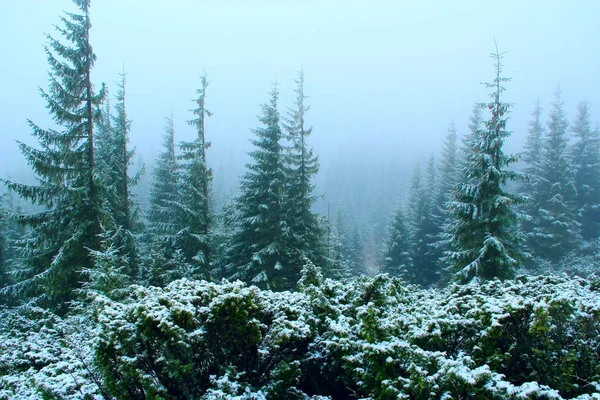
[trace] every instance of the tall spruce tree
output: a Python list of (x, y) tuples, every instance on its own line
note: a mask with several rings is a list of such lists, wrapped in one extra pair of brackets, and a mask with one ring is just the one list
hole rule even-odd
[(278, 104), (279, 94), (276, 83), (270, 93), (270, 101), (262, 106), (262, 114), (259, 119), (264, 126), (254, 129), (255, 139), (250, 140), (255, 149), (249, 153), (253, 162), (246, 165), (247, 171), (242, 177), (241, 186), (242, 194), (238, 197), (239, 225), (233, 237), (227, 257), (229, 261), (227, 268), (230, 276), (256, 285), (260, 287), (281, 290), (293, 288), (302, 266), (301, 264), (289, 264), (290, 252), (287, 246), (289, 242), (286, 216), (283, 212), (285, 170)]
[(135, 149), (129, 149), (129, 133), (131, 125), (131, 121), (127, 118), (125, 97), (126, 93), (126, 73), (122, 72), (117, 95), (116, 112), (113, 123), (114, 125), (114, 167), (114, 185), (117, 193), (118, 203), (115, 208), (118, 212), (115, 215), (117, 226), (129, 232), (134, 232), (137, 222), (137, 210), (136, 205), (133, 199), (132, 188), (139, 180), (141, 173), (143, 173), (143, 166), (133, 177), (129, 173), (129, 169), (133, 163), (133, 158), (135, 154)]
[[(110, 177), (110, 169), (111, 154), (114, 149), (114, 131), (112, 121), (111, 97), (108, 88), (106, 88), (103, 103), (95, 115), (95, 142), (96, 164), (105, 183)], [(107, 196), (116, 192), (114, 190), (108, 193), (102, 193), (108, 202), (109, 200)], [(111, 198), (110, 203), (116, 200)]]
[(435, 196), (436, 214), (442, 216), (444, 213), (445, 204), (450, 197), (451, 192), (458, 179), (459, 172), (457, 163), (458, 159), (457, 150), (457, 131), (454, 122), (451, 122), (449, 126), (443, 143), (441, 159), (440, 161), (437, 185), (435, 192)]
[(211, 226), (211, 252), (213, 260), (211, 264), (211, 278), (215, 281), (225, 278), (226, 273), (225, 268), (227, 262), (226, 258), (229, 244), (230, 244), (237, 226), (236, 216), (237, 217), (235, 198), (231, 197), (224, 201), (220, 211), (214, 217)]
[(508, 169), (510, 165), (517, 161), (516, 157), (504, 154), (502, 147), (505, 139), (511, 134), (506, 128), (510, 104), (501, 102), (501, 95), (505, 89), (502, 85), (510, 80), (502, 76), (502, 64), (503, 54), (499, 53), (496, 46), (496, 52), (491, 55), (494, 60), (495, 74), (493, 82), (485, 85), (492, 90), (489, 103), (480, 104), (481, 109), (486, 108), (491, 115), (482, 128), (475, 130), (471, 139), (467, 141), (466, 158), (462, 182), (457, 184), (452, 194), (452, 201), (447, 204), (452, 221), (447, 227), (446, 238), (453, 250), (446, 252), (446, 259), (457, 280), (467, 281), (475, 277), (486, 279), (511, 277), (521, 257), (518, 248), (520, 236), (516, 228), (517, 216), (513, 206), (521, 199), (505, 192), (503, 187), (509, 180), (520, 179), (521, 175)]
[(481, 103), (475, 103), (473, 106), (468, 125), (469, 132), (462, 137), (459, 158), (457, 162), (459, 171), (458, 175), (460, 179), (465, 179), (466, 175), (460, 172), (467, 167), (467, 165), (473, 154), (472, 154), (475, 148), (475, 144), (479, 141), (478, 136), (478, 131), (482, 128), (483, 120), (483, 111), (485, 107), (481, 107)]
[(40, 148), (19, 143), (20, 150), (34, 170), (38, 185), (26, 185), (4, 180), (6, 185), (20, 196), (46, 208), (43, 212), (31, 215), (20, 215), (19, 220), (33, 229), (22, 242), (22, 256), (18, 268), (19, 282), (4, 289), (26, 296), (33, 296), (38, 303), (62, 313), (67, 310), (68, 303), (74, 296), (74, 289), (79, 288), (83, 279), (81, 270), (94, 264), (88, 249), (98, 250), (100, 246), (98, 236), (102, 231), (101, 223), (103, 219), (99, 184), (97, 179), (94, 146), (94, 115), (104, 96), (104, 89), (95, 95), (90, 73), (96, 59), (89, 41), (90, 23), (89, 12), (90, 0), (74, 0), (81, 13), (66, 13), (61, 19), (63, 26), (55, 28), (64, 38), (66, 44), (48, 35), (48, 44), (45, 48), (50, 69), (49, 78), (49, 91), (40, 91), (55, 122), (63, 130), (43, 129), (29, 121)]
[[(112, 114), (108, 97), (104, 108), (97, 117), (96, 151), (98, 156), (98, 170), (103, 182), (102, 195), (105, 207), (112, 220), (103, 228), (115, 232), (104, 240), (108, 247), (114, 247), (119, 257), (127, 264), (129, 269), (126, 273), (132, 277), (137, 278), (139, 271), (138, 249), (134, 234), (138, 224), (137, 212), (131, 189), (138, 181), (142, 170), (135, 176), (130, 176), (129, 171), (135, 151), (129, 148), (129, 134), (131, 122), (127, 117), (125, 97), (126, 93), (126, 75), (124, 71), (120, 76), (121, 77), (116, 98), (115, 115)], [(113, 242), (109, 246), (108, 241)]]
[(194, 267), (197, 272), (197, 277), (210, 280), (210, 246), (209, 229), (211, 222), (209, 206), (209, 196), (212, 173), (207, 164), (206, 151), (210, 144), (205, 138), (206, 124), (206, 118), (212, 115), (206, 108), (206, 92), (209, 82), (205, 73), (201, 78), (201, 87), (197, 91), (196, 107), (192, 111), (195, 117), (187, 123), (194, 127), (198, 133), (193, 141), (180, 143), (181, 154), (178, 158), (181, 160), (179, 185), (177, 202), (179, 223), (182, 229), (178, 232), (176, 245), (182, 252), (187, 263)]
[(323, 274), (325, 278), (338, 279), (348, 278), (351, 274), (348, 263), (343, 259), (342, 252), (342, 234), (343, 230), (342, 223), (342, 216), (339, 210), (334, 223), (330, 214), (329, 205), (327, 215), (322, 218), (320, 223), (321, 227), (323, 244), (321, 245), (324, 250), (324, 263)]
[(571, 165), (568, 152), (568, 123), (561, 98), (561, 92), (557, 89), (547, 125), (548, 132), (543, 144), (542, 156), (539, 169), (539, 174), (531, 194), (532, 228), (527, 234), (527, 244), (533, 255), (555, 262), (574, 249), (580, 244), (579, 227), (572, 209), (576, 198), (576, 190), (574, 182), (574, 174)]
[[(406, 219), (404, 211), (400, 205), (395, 213), (392, 221), (388, 229), (388, 235), (384, 246), (383, 259), (381, 273), (387, 273), (391, 276), (396, 277), (406, 277), (406, 274), (410, 274), (413, 270), (411, 254), (411, 241), (409, 224)], [(412, 280), (413, 276), (408, 278)]]
[[(449, 200), (452, 191), (459, 178), (458, 169), (457, 138), (457, 133), (455, 123), (451, 122), (444, 140), (441, 159), (439, 167), (439, 178), (433, 193), (432, 216), (434, 227), (434, 242), (432, 245), (432, 261), (439, 264), (440, 260), (449, 248), (447, 244), (442, 237), (445, 227), (449, 222), (449, 215), (447, 211), (446, 204)], [(438, 268), (438, 273), (443, 274), (444, 272), (442, 268)]]
[[(294, 264), (304, 265), (303, 257), (307, 258), (317, 265), (325, 264), (324, 252), (321, 246), (321, 232), (318, 218), (312, 211), (312, 207), (317, 198), (312, 194), (314, 187), (313, 180), (319, 169), (318, 157), (313, 154), (313, 149), (308, 147), (307, 138), (312, 132), (312, 127), (308, 128), (305, 125), (305, 115), (311, 109), (305, 102), (307, 97), (304, 93), (304, 71), (300, 70), (296, 82), (297, 86), (295, 90), (296, 98), (294, 108), (289, 111), (289, 116), (284, 127), (291, 146), (287, 149), (286, 160), (286, 182), (285, 211), (288, 216), (288, 225), (290, 242), (289, 247), (293, 253), (291, 261)], [(299, 279), (300, 275), (290, 278), (294, 280)], [(294, 267), (293, 273), (301, 272)]]
[(175, 203), (177, 199), (177, 185), (179, 180), (179, 176), (175, 151), (175, 134), (174, 129), (173, 116), (165, 118), (165, 130), (163, 136), (163, 152), (159, 154), (153, 172), (153, 180), (150, 188), (149, 199), (150, 206), (147, 212), (146, 217), (148, 221), (148, 226), (147, 230), (153, 240), (165, 247), (173, 247), (174, 237), (178, 230), (178, 226), (176, 222), (176, 210)]
[(363, 238), (356, 223), (351, 230), (347, 228), (345, 223), (341, 222), (338, 229), (341, 233), (342, 246), (341, 251), (342, 259), (347, 266), (350, 276), (360, 276), (367, 273), (365, 262), (363, 248), (364, 250), (364, 243)]
[(17, 221), (21, 211), (20, 207), (14, 205), (13, 192), (10, 190), (2, 196), (0, 198), (0, 304), (11, 305), (16, 304), (15, 299), (10, 297), (6, 291), (1, 290), (15, 282), (13, 276), (15, 271), (11, 268), (11, 264), (15, 264), (13, 261), (17, 256), (18, 247), (16, 246), (23, 237), (25, 233), (24, 226)]
[(439, 277), (437, 264), (437, 260), (434, 257), (432, 244), (436, 241), (435, 232), (435, 225), (433, 221), (431, 191), (430, 186), (433, 180), (433, 163), (430, 162), (428, 177), (424, 183), (423, 181), (419, 165), (415, 169), (411, 181), (409, 211), (409, 215), (411, 231), (411, 247), (412, 269), (406, 276), (409, 281), (423, 285), (429, 285), (437, 281)]
[(9, 190), (5, 195), (5, 200), (4, 207), (0, 206), (3, 210), (3, 221), (4, 231), (3, 231), (5, 243), (4, 251), (4, 258), (7, 272), (8, 272), (7, 282), (12, 281), (10, 275), (10, 268), (8, 264), (12, 260), (17, 258), (18, 254), (18, 242), (26, 235), (26, 227), (19, 222), (19, 216), (23, 213), (22, 207), (14, 204), (13, 191)]
[(574, 170), (574, 181), (577, 194), (575, 201), (575, 213), (580, 226), (581, 237), (585, 240), (592, 240), (600, 237), (600, 133), (597, 127), (592, 130), (590, 119), (589, 103), (583, 100), (578, 106), (578, 113), (574, 123), (571, 128), (575, 141), (571, 150), (572, 165)]
[(529, 217), (521, 221), (521, 229), (527, 239), (534, 229), (537, 222), (534, 217), (538, 215), (539, 199), (539, 194), (535, 192), (540, 186), (540, 182), (543, 142), (545, 134), (545, 130), (541, 121), (541, 101), (538, 99), (535, 104), (532, 114), (532, 119), (529, 123), (528, 133), (524, 147), (523, 159), (525, 163), (524, 171), (526, 175), (524, 182), (520, 186), (519, 191), (526, 197), (526, 201), (522, 206), (523, 213)]
[(11, 206), (8, 210), (4, 207), (4, 197), (11, 194), (7, 193), (3, 196), (0, 194), (0, 305), (9, 305), (14, 302), (12, 300), (2, 289), (12, 284), (13, 280), (11, 278), (10, 260), (13, 255), (11, 251), (12, 244), (18, 239), (11, 230), (11, 225), (14, 225), (14, 222), (8, 220), (8, 214), (12, 208)]
[(525, 149), (523, 156), (523, 160), (527, 165), (524, 172), (531, 176), (536, 177), (539, 173), (539, 166), (541, 161), (543, 140), (545, 133), (541, 120), (541, 115), (542, 109), (540, 100), (538, 99), (535, 104), (532, 114), (532, 119), (529, 123), (528, 133), (524, 147)]
[(434, 155), (432, 152), (427, 164), (425, 192), (428, 203), (427, 216), (428, 227), (425, 233), (426, 243), (426, 250), (425, 255), (427, 263), (436, 276), (435, 281), (437, 281), (439, 277), (438, 265), (439, 253), (436, 245), (439, 239), (440, 231), (440, 225), (438, 224), (437, 213), (436, 192), (438, 181), (438, 171), (436, 165), (436, 160)]
[[(128, 255), (123, 255), (121, 249), (116, 246), (122, 242), (123, 236), (120, 231), (120, 227), (114, 230), (106, 231), (99, 235), (102, 245), (102, 250), (92, 250), (91, 253), (94, 263), (92, 267), (82, 269), (82, 274), (86, 276), (86, 280), (81, 289), (81, 292), (93, 296), (97, 294), (101, 294), (115, 300), (121, 300), (125, 297), (127, 293), (126, 289), (131, 283), (129, 260)], [(85, 307), (85, 304), (77, 304), (76, 306), (81, 306)]]
[[(2, 200), (4, 199), (0, 195), (0, 289), (5, 287), (9, 283), (8, 278), (8, 273), (6, 264), (7, 258), (8, 248), (7, 227), (6, 220), (5, 211)], [(2, 295), (0, 295), (0, 302), (2, 299)]]
[(172, 262), (175, 255), (175, 238), (180, 229), (177, 206), (179, 174), (175, 152), (175, 137), (173, 115), (164, 119), (166, 123), (163, 138), (163, 152), (159, 154), (153, 172), (153, 178), (150, 189), (149, 198), (149, 208), (146, 213), (147, 224), (146, 235), (146, 242), (150, 249), (146, 254), (150, 256), (144, 263), (144, 274), (148, 283), (158, 286), (166, 285), (172, 276), (171, 271), (175, 268)]

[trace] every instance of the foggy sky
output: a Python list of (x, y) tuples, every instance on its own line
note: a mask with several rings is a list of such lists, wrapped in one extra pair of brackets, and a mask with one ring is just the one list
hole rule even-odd
[[(228, 182), (233, 185), (242, 169), (252, 128), (258, 127), (259, 104), (266, 102), (274, 79), (280, 82), (282, 113), (292, 105), (295, 74), (302, 65), (306, 73), (305, 90), (312, 108), (306, 121), (315, 128), (309, 141), (320, 157), (323, 171), (336, 160), (370, 159), (383, 165), (390, 159), (407, 166), (439, 149), (449, 122), (454, 119), (461, 134), (465, 132), (472, 104), (486, 99), (487, 90), (479, 83), (493, 79), (492, 61), (488, 56), (494, 49), (494, 36), (505, 55), (505, 75), (512, 78), (503, 101), (515, 103), (508, 126), (515, 134), (508, 148), (519, 151), (534, 102), (540, 96), (546, 117), (556, 87), (560, 84), (569, 120), (574, 118), (577, 103), (586, 97), (590, 102), (593, 122), (597, 122), (600, 103), (599, 26), (600, 1), (345, 1), (310, 0), (302, 1), (92, 0), (92, 44), (98, 58), (93, 77), (96, 86), (105, 81), (113, 91), (124, 64), (128, 76), (127, 111), (132, 122), (131, 140), (148, 164), (158, 151), (166, 115), (173, 109), (177, 140), (190, 140), (195, 132), (184, 122), (191, 118), (190, 108), (203, 70), (207, 71), (210, 82), (206, 107), (215, 114), (207, 122), (207, 138), (213, 143), (208, 155), (214, 168), (230, 174)], [(0, 177), (21, 178), (24, 160), (16, 148), (15, 139), (34, 144), (26, 121), (28, 117), (45, 129), (52, 125), (43, 101), (37, 87), (46, 88), (48, 67), (42, 46), (47, 32), (56, 36), (51, 24), (58, 23), (61, 10), (75, 10), (69, 0), (4, 0), (0, 6)]]

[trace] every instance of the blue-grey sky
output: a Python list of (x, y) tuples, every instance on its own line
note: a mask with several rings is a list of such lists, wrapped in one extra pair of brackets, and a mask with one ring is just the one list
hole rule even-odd
[[(307, 121), (315, 127), (311, 140), (325, 170), (335, 158), (372, 158), (375, 164), (391, 158), (400, 159), (407, 165), (438, 149), (449, 122), (453, 119), (463, 134), (474, 100), (486, 100), (486, 89), (479, 83), (493, 79), (492, 61), (488, 57), (497, 39), (500, 50), (505, 52), (505, 74), (513, 79), (507, 86), (505, 100), (515, 104), (508, 128), (516, 133), (513, 148), (522, 139), (533, 104), (539, 95), (547, 112), (555, 89), (560, 83), (568, 117), (574, 117), (577, 103), (585, 97), (592, 103), (592, 115), (596, 122), (600, 105), (600, 60), (598, 53), (600, 2), (595, 0), (565, 1), (482, 1), (374, 1), (190, 0), (92, 0), (92, 43), (98, 59), (94, 73), (95, 84), (105, 82), (113, 89), (123, 64), (128, 74), (127, 108), (132, 122), (131, 139), (147, 162), (157, 153), (165, 117), (173, 108), (178, 139), (191, 139), (193, 131), (185, 124), (203, 69), (209, 74), (208, 107), (214, 114), (207, 125), (214, 167), (237, 175), (242, 167), (252, 128), (256, 127), (260, 104), (267, 100), (271, 84), (276, 78), (280, 83), (282, 111), (292, 103), (295, 74), (302, 64), (306, 73), (306, 91), (312, 108)], [(48, 68), (42, 46), (62, 10), (74, 10), (69, 0), (5, 0), (0, 3), (0, 174), (18, 177), (24, 162), (13, 140), (17, 139), (32, 143), (27, 117), (45, 128), (51, 122), (37, 88), (46, 88)]]

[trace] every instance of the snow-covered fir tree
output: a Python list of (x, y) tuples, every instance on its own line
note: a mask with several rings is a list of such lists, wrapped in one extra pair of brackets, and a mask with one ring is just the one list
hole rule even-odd
[(343, 246), (342, 242), (343, 240), (342, 236), (343, 232), (342, 213), (338, 210), (335, 221), (332, 220), (328, 205), (328, 211), (327, 215), (322, 217), (320, 223), (320, 228), (323, 233), (322, 238), (323, 243), (321, 245), (324, 250), (324, 266), (322, 272), (326, 278), (337, 279), (347, 278), (351, 276), (350, 268), (348, 262), (344, 259), (342, 251)]
[[(95, 143), (96, 163), (102, 177), (105, 182), (110, 178), (111, 162), (111, 153), (114, 149), (114, 129), (112, 123), (112, 106), (110, 93), (108, 88), (105, 88), (105, 97), (101, 106), (95, 115)], [(106, 197), (111, 194), (114, 196), (116, 192), (114, 191), (102, 194)], [(115, 202), (115, 198), (106, 198), (105, 201)]]
[[(149, 198), (149, 208), (146, 213), (147, 224), (146, 235), (146, 245), (151, 249), (145, 254), (151, 256), (144, 261), (144, 274), (148, 277), (165, 276), (163, 269), (172, 265), (168, 262), (173, 258), (175, 249), (175, 236), (180, 230), (177, 207), (179, 174), (175, 152), (175, 136), (173, 120), (172, 116), (165, 118), (165, 131), (163, 135), (163, 150), (158, 157), (153, 172), (153, 178), (150, 189)], [(152, 285), (161, 286), (169, 282), (154, 278)], [(160, 271), (154, 271), (157, 267)]]
[(223, 204), (220, 211), (214, 215), (211, 227), (211, 251), (212, 253), (211, 274), (213, 281), (218, 281), (225, 277), (226, 258), (229, 244), (233, 238), (237, 225), (237, 220), (236, 203), (234, 198), (230, 197)]
[(482, 128), (483, 120), (483, 113), (484, 107), (481, 106), (481, 103), (474, 103), (469, 119), (468, 128), (468, 133), (461, 138), (461, 144), (457, 162), (458, 166), (458, 179), (465, 179), (465, 175), (461, 172), (467, 167), (468, 161), (473, 155), (474, 148), (473, 143), (478, 142), (478, 131)]
[[(543, 140), (545, 135), (545, 131), (541, 119), (541, 111), (542, 113), (541, 101), (538, 99), (535, 104), (534, 109), (532, 112), (532, 119), (529, 123), (528, 134), (525, 142), (523, 156), (523, 160), (527, 165), (524, 171), (525, 173), (534, 178), (539, 175), (539, 166), (541, 161)], [(527, 183), (533, 182), (530, 178)]]
[(132, 193), (132, 188), (138, 181), (143, 170), (140, 170), (136, 176), (130, 176), (129, 171), (135, 151), (129, 148), (129, 134), (131, 122), (127, 117), (125, 97), (126, 93), (126, 74), (123, 72), (119, 83), (115, 107), (115, 114), (113, 115), (107, 95), (106, 105), (97, 118), (96, 150), (98, 162), (97, 162), (99, 173), (102, 179), (102, 194), (104, 205), (111, 220), (103, 227), (118, 234), (113, 239), (121, 257), (125, 257), (129, 260), (127, 264), (130, 269), (126, 272), (132, 277), (137, 277), (139, 273), (138, 247), (134, 235), (139, 225), (137, 209)]
[(563, 107), (560, 90), (557, 89), (547, 125), (547, 135), (544, 139), (538, 178), (530, 195), (531, 229), (527, 233), (527, 245), (533, 255), (552, 261), (557, 261), (571, 251), (580, 245), (579, 227), (572, 209), (577, 195), (574, 180), (574, 175), (568, 152), (568, 122)]
[[(449, 221), (449, 216), (447, 211), (446, 204), (449, 200), (452, 191), (459, 178), (457, 146), (457, 131), (454, 122), (450, 122), (443, 144), (441, 158), (439, 166), (439, 177), (433, 192), (432, 217), (433, 223), (435, 228), (432, 246), (432, 260), (438, 264), (445, 252), (449, 250), (447, 243), (443, 242), (442, 235), (445, 227)], [(443, 268), (439, 268), (438, 273), (443, 274)]]
[(366, 273), (363, 251), (364, 244), (359, 230), (357, 225), (350, 227), (344, 214), (341, 210), (337, 210), (335, 218), (330, 215), (330, 209), (329, 205), (327, 215), (323, 217), (321, 223), (323, 235), (323, 242), (322, 247), (325, 249), (326, 267), (322, 269), (326, 277), (336, 279), (345, 278), (362, 275)]
[[(25, 236), (27, 229), (24, 225), (19, 222), (19, 216), (24, 213), (21, 205), (15, 205), (14, 198), (12, 190), (8, 190), (4, 195), (5, 202), (0, 201), (0, 209), (3, 209), (3, 221), (2, 221), (4, 229), (3, 233), (5, 238), (4, 259), (7, 264), (18, 256), (18, 242)], [(3, 198), (0, 195), (0, 200)]]
[(414, 277), (408, 276), (413, 270), (411, 254), (411, 241), (409, 225), (402, 206), (399, 206), (388, 229), (388, 235), (384, 246), (383, 258), (381, 272), (386, 273), (394, 277), (403, 277), (412, 281)]
[[(3, 205), (3, 199), (0, 195), (0, 289), (6, 286), (9, 282), (8, 277), (8, 273), (6, 263), (7, 259), (8, 245), (7, 231), (6, 216), (5, 217), (6, 212)], [(0, 294), (0, 300), (2, 300), (2, 296)]]
[(69, 301), (74, 298), (74, 292), (85, 279), (80, 270), (93, 266), (93, 261), (88, 249), (99, 250), (101, 245), (97, 236), (102, 232), (101, 222), (105, 218), (102, 214), (101, 189), (98, 181), (94, 148), (94, 114), (100, 105), (104, 96), (104, 89), (95, 94), (91, 78), (91, 71), (96, 59), (89, 41), (90, 23), (89, 15), (90, 1), (76, 0), (80, 13), (66, 13), (61, 19), (63, 26), (55, 27), (63, 39), (63, 43), (49, 35), (46, 48), (47, 58), (50, 67), (48, 91), (42, 91), (42, 95), (59, 130), (41, 128), (29, 121), (39, 148), (19, 142), (19, 147), (37, 177), (37, 185), (22, 184), (11, 181), (4, 181), (6, 185), (18, 195), (46, 209), (38, 213), (18, 216), (20, 222), (32, 228), (27, 237), (20, 241), (22, 257), (16, 261), (16, 271), (19, 281), (3, 290), (20, 295), (35, 298), (39, 304), (63, 313), (67, 310)]
[(130, 274), (129, 258), (129, 254), (119, 249), (118, 245), (122, 245), (123, 234), (118, 231), (120, 228), (114, 231), (105, 231), (99, 235), (102, 245), (102, 250), (91, 250), (91, 254), (94, 262), (92, 267), (86, 267), (82, 269), (82, 274), (87, 278), (80, 291), (85, 294), (93, 296), (97, 294), (103, 295), (115, 300), (123, 299), (126, 293), (126, 288), (132, 281)]
[(524, 171), (526, 175), (523, 183), (519, 187), (519, 191), (526, 197), (526, 201), (521, 205), (522, 212), (529, 217), (521, 220), (521, 229), (526, 237), (535, 229), (536, 220), (532, 217), (538, 213), (538, 204), (539, 194), (535, 192), (540, 186), (539, 182), (541, 173), (541, 164), (542, 158), (543, 142), (545, 135), (545, 130), (541, 120), (541, 115), (542, 109), (540, 100), (538, 99), (535, 104), (532, 114), (532, 118), (529, 124), (528, 132), (524, 146), (523, 159), (525, 163)]
[(177, 234), (176, 247), (182, 251), (187, 263), (194, 266), (198, 273), (198, 278), (210, 279), (210, 246), (209, 229), (211, 222), (209, 206), (209, 196), (212, 173), (207, 164), (206, 151), (210, 144), (206, 139), (206, 118), (212, 115), (206, 108), (206, 92), (209, 82), (205, 73), (201, 78), (201, 87), (197, 91), (198, 97), (194, 100), (197, 106), (192, 111), (195, 117), (187, 123), (196, 129), (197, 136), (193, 141), (180, 143), (181, 154), (179, 158), (181, 162), (179, 166), (180, 171), (178, 193), (176, 204), (178, 210), (177, 214), (181, 229)]
[(503, 279), (511, 277), (521, 257), (518, 247), (520, 240), (520, 235), (517, 230), (518, 215), (514, 208), (521, 198), (505, 192), (503, 188), (508, 181), (522, 178), (521, 174), (510, 170), (510, 166), (517, 161), (517, 157), (504, 154), (502, 147), (505, 140), (511, 134), (506, 128), (510, 104), (501, 102), (501, 95), (505, 89), (502, 85), (510, 80), (502, 75), (502, 63), (503, 55), (497, 51), (490, 56), (494, 59), (495, 74), (493, 82), (485, 85), (492, 90), (489, 103), (481, 103), (480, 107), (489, 111), (490, 115), (483, 127), (474, 131), (472, 137), (466, 141), (465, 161), (462, 182), (457, 184), (448, 205), (451, 220), (444, 235), (452, 250), (447, 252), (445, 257), (456, 279), (462, 281), (467, 281), (475, 277), (490, 279), (497, 277)]
[(437, 185), (435, 191), (435, 198), (436, 212), (438, 215), (442, 215), (446, 203), (450, 197), (451, 192), (458, 179), (459, 173), (457, 163), (458, 159), (457, 150), (457, 132), (455, 123), (451, 122), (448, 128), (443, 144), (441, 158), (439, 166)]
[(347, 267), (351, 276), (359, 276), (367, 273), (363, 252), (364, 244), (363, 238), (356, 223), (350, 230), (347, 226), (348, 224), (342, 220), (340, 224), (338, 224), (338, 232), (340, 232), (340, 237), (342, 245), (341, 251), (342, 259), (347, 265)]
[(439, 273), (438, 262), (440, 255), (438, 246), (437, 246), (441, 232), (441, 228), (437, 217), (437, 205), (436, 201), (437, 187), (439, 179), (435, 156), (432, 152), (428, 161), (427, 165), (425, 186), (424, 187), (428, 204), (427, 221), (428, 219), (428, 228), (425, 236), (426, 242), (426, 247), (425, 256), (427, 263), (431, 265), (432, 272), (434, 270), (436, 276), (435, 281), (439, 280)]
[(439, 277), (437, 262), (435, 258), (432, 245), (437, 241), (436, 234), (436, 228), (433, 220), (432, 209), (432, 196), (430, 186), (433, 181), (433, 163), (431, 163), (428, 174), (424, 180), (421, 175), (421, 170), (419, 164), (415, 169), (411, 180), (410, 191), (410, 199), (408, 207), (411, 235), (411, 243), (410, 250), (412, 261), (411, 269), (407, 269), (408, 272), (406, 277), (410, 282), (425, 285), (429, 285), (437, 281)]
[[(288, 216), (289, 246), (292, 252), (291, 264), (302, 264), (304, 256), (317, 265), (325, 264), (324, 255), (321, 246), (321, 233), (318, 216), (311, 210), (316, 198), (312, 193), (314, 189), (313, 180), (319, 169), (318, 157), (313, 154), (313, 149), (308, 146), (307, 139), (312, 132), (312, 127), (306, 128), (305, 123), (306, 114), (311, 108), (305, 104), (307, 97), (304, 93), (304, 71), (300, 69), (296, 83), (296, 100), (284, 126), (287, 137), (292, 146), (287, 147), (286, 160), (286, 179), (285, 202), (284, 207)], [(292, 268), (288, 277), (292, 281), (297, 281), (300, 276), (299, 268)]]
[(14, 284), (16, 271), (13, 269), (19, 250), (18, 246), (19, 242), (25, 235), (25, 227), (17, 220), (22, 212), (21, 207), (15, 207), (12, 190), (7, 190), (9, 191), (0, 196), (0, 305), (15, 305), (17, 299), (1, 289)]
[(278, 105), (279, 92), (276, 83), (270, 93), (270, 101), (262, 106), (262, 114), (259, 119), (264, 126), (254, 129), (255, 139), (250, 140), (255, 149), (249, 153), (253, 161), (246, 165), (247, 171), (243, 176), (241, 182), (241, 194), (238, 199), (239, 224), (232, 239), (228, 253), (227, 275), (256, 285), (260, 287), (281, 290), (295, 287), (296, 282), (287, 278), (297, 276), (296, 270), (301, 271), (302, 264), (290, 264), (289, 233), (287, 217), (283, 212), (285, 182), (285, 168)]
[(575, 120), (571, 128), (575, 141), (571, 149), (572, 166), (574, 170), (574, 182), (577, 193), (575, 204), (575, 213), (580, 226), (581, 237), (588, 241), (596, 239), (600, 236), (600, 132), (597, 126), (593, 130), (590, 120), (589, 102), (583, 100), (578, 106), (578, 112)]
[(130, 212), (131, 200), (129, 194), (130, 185), (129, 183), (128, 168), (134, 152), (127, 148), (131, 121), (127, 119), (125, 100), (126, 91), (126, 74), (122, 73), (116, 98), (117, 102), (115, 106), (116, 115), (113, 114), (108, 96), (106, 102), (97, 119), (96, 151), (98, 160), (97, 165), (105, 187), (103, 197), (110, 211), (111, 216), (114, 220), (113, 225), (129, 229), (131, 222)]

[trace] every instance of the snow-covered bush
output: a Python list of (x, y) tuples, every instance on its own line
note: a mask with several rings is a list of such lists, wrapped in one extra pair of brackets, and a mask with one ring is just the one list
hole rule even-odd
[(0, 312), (0, 399), (6, 400), (21, 399), (102, 399), (102, 378), (93, 366), (93, 351), (90, 340), (93, 336), (90, 326), (84, 319), (74, 317), (62, 319), (42, 309), (34, 308), (24, 312)]
[(312, 339), (310, 304), (308, 298), (299, 293), (275, 293), (246, 286), (240, 282), (219, 284), (180, 280), (163, 288), (133, 286), (130, 302), (118, 303), (106, 299), (100, 299), (104, 304), (99, 316), (101, 331), (97, 344), (96, 361), (105, 373), (107, 387), (119, 399), (169, 398), (198, 398), (212, 389), (215, 396), (215, 383), (235, 380), (243, 392), (250, 387), (264, 387), (264, 393), (290, 392), (301, 374), (298, 361), (305, 354)]
[(572, 252), (566, 256), (560, 262), (554, 262), (538, 258), (533, 259), (531, 267), (524, 271), (529, 274), (542, 275), (566, 275), (572, 277), (578, 277), (591, 279), (600, 278), (600, 238), (586, 243), (582, 247)]
[(95, 357), (103, 371), (108, 389), (117, 398), (287, 399), (320, 396), (336, 399), (356, 397), (377, 399), (524, 398), (554, 399), (565, 398), (600, 398), (600, 295), (597, 282), (582, 279), (520, 276), (514, 280), (454, 285), (442, 290), (423, 290), (383, 275), (346, 281), (322, 280), (314, 266), (306, 269), (300, 293), (262, 291), (239, 282), (218, 284), (179, 280), (162, 289), (135, 286), (128, 302), (119, 303), (101, 298), (100, 333)]
[(127, 297), (118, 301), (94, 293), (92, 307), (63, 319), (41, 309), (31, 308), (26, 312), (2, 311), (0, 318), (0, 399), (104, 399), (307, 399), (449, 399), (453, 398), (514, 399), (600, 399), (600, 280), (549, 276), (520, 276), (513, 280), (479, 282), (442, 289), (421, 289), (385, 275), (340, 281), (323, 278), (318, 268), (309, 264), (304, 270), (299, 292), (271, 292), (237, 282), (219, 284), (178, 279), (164, 288), (129, 286)]

